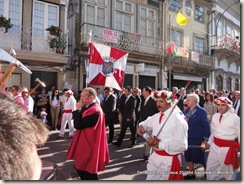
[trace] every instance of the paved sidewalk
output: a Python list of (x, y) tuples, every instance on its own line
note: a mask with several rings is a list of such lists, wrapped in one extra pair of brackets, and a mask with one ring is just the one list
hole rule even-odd
[[(144, 140), (141, 136), (137, 138), (137, 145), (133, 148), (128, 148), (131, 142), (130, 140), (130, 133), (128, 129), (123, 143), (120, 148), (117, 147), (109, 143), (110, 159), (110, 163), (106, 167), (105, 171), (99, 172), (98, 175), (99, 180), (122, 180), (126, 181), (131, 180), (141, 181), (145, 181), (146, 177), (146, 163), (142, 158), (144, 151)], [(75, 162), (70, 160), (66, 160), (66, 156), (65, 156), (71, 142), (71, 139), (67, 139), (57, 140), (56, 138), (59, 132), (60, 131), (52, 131), (48, 141), (43, 147), (38, 149), (38, 152), (42, 160), (48, 161), (54, 163), (56, 163), (58, 167), (57, 172), (56, 180), (81, 180), (78, 176), (74, 167)], [(196, 180), (205, 180), (203, 172), (204, 170), (201, 165), (196, 165), (196, 171), (201, 174), (196, 175)], [(117, 140), (120, 132), (119, 124), (115, 124), (115, 140)], [(186, 164), (183, 158), (182, 162), (183, 170), (187, 172)], [(68, 135), (67, 129), (65, 136), (69, 136)]]

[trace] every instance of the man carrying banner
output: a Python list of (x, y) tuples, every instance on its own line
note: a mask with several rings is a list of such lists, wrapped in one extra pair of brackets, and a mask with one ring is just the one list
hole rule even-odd
[[(150, 157), (147, 166), (148, 173), (146, 180), (182, 180), (183, 176), (181, 172), (181, 168), (179, 160), (178, 155), (186, 150), (188, 145), (187, 140), (187, 136), (188, 126), (186, 121), (180, 110), (176, 108), (171, 112), (175, 99), (172, 95), (172, 92), (166, 91), (161, 91), (153, 93), (156, 99), (157, 108), (160, 112), (155, 114), (139, 124), (139, 127), (136, 132), (140, 135), (144, 134), (145, 130), (152, 129), (152, 136), (146, 141), (152, 148), (153, 146), (154, 151)], [(164, 127), (161, 129), (162, 125)]]

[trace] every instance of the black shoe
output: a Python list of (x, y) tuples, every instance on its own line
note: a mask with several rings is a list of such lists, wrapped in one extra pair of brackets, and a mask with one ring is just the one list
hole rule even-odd
[(122, 146), (117, 142), (113, 143), (112, 144), (119, 147)]
[(146, 162), (147, 161), (149, 156), (144, 155), (143, 158)]
[(132, 143), (128, 148), (132, 148), (136, 145)]
[(191, 175), (188, 175), (184, 176), (184, 178), (185, 180), (194, 179), (196, 178), (195, 174)]

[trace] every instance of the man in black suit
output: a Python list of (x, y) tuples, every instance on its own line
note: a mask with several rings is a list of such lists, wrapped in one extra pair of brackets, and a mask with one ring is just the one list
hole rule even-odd
[(180, 90), (179, 94), (183, 96), (182, 97), (180, 101), (178, 96), (177, 99), (178, 97), (178, 103), (177, 105), (183, 113), (184, 110), (183, 105), (183, 103), (186, 98), (186, 92), (184, 87), (181, 87)]
[(135, 123), (135, 129), (137, 129), (137, 125), (139, 124), (141, 117), (140, 118), (141, 114), (140, 113), (141, 109), (141, 105), (142, 101), (140, 96), (141, 94), (141, 90), (137, 87), (136, 86), (133, 90), (133, 94), (132, 92), (133, 95), (136, 99), (135, 115), (136, 116)]
[(102, 106), (103, 111), (105, 115), (106, 126), (110, 127), (109, 128), (109, 136), (108, 143), (112, 143), (114, 136), (114, 124), (117, 118), (116, 115), (117, 115), (116, 110), (116, 98), (114, 94), (113, 93), (113, 89), (108, 87), (105, 87), (104, 89), (105, 95), (106, 93)]
[(240, 91), (235, 91), (234, 96), (235, 94), (235, 99), (233, 103), (233, 108), (236, 110), (234, 111), (235, 113), (236, 114), (240, 117), (240, 106), (241, 108), (240, 104), (241, 106), (240, 95)]
[(195, 89), (195, 95), (196, 93), (199, 97), (199, 103), (200, 107), (202, 107), (203, 108), (205, 101), (204, 97), (200, 94), (200, 90), (199, 89)]
[(135, 108), (136, 100), (134, 96), (132, 94), (132, 89), (130, 86), (126, 86), (124, 92), (125, 96), (126, 94), (126, 99), (123, 106), (121, 110), (122, 120), (122, 124), (119, 138), (118, 138), (117, 142), (113, 143), (115, 145), (119, 147), (120, 147), (124, 138), (127, 128), (128, 127), (129, 127), (132, 135), (131, 145), (128, 147), (130, 148), (134, 146), (135, 144), (135, 132), (136, 132), (134, 124), (135, 120)]
[[(142, 91), (142, 95), (144, 96), (144, 100), (142, 101), (141, 110), (141, 121), (143, 121), (147, 119), (148, 117), (153, 115), (159, 112), (157, 107), (156, 104), (155, 100), (152, 96), (152, 88), (148, 86), (145, 86)], [(145, 160), (147, 160), (150, 154), (150, 150), (151, 148), (147, 143), (146, 145), (146, 149), (143, 158)], [(146, 131), (147, 134), (151, 136), (152, 132), (151, 129), (150, 131)]]
[(118, 96), (117, 97), (116, 104), (116, 108), (117, 112), (120, 125), (120, 129), (121, 128), (122, 120), (121, 113), (126, 97), (126, 95), (124, 93), (124, 86), (119, 92)]

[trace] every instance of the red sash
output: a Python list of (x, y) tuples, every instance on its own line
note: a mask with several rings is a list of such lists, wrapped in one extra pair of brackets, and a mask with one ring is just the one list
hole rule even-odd
[(171, 173), (169, 176), (168, 180), (184, 180), (183, 176), (181, 172), (182, 171), (180, 163), (178, 158), (178, 154), (176, 155), (171, 155), (166, 152), (167, 151), (162, 150), (158, 151), (160, 150), (155, 150), (155, 153), (159, 154), (157, 155), (166, 156), (171, 156), (173, 157), (171, 169), (170, 171)]
[(63, 111), (60, 116), (58, 121), (57, 125), (60, 125), (62, 121), (63, 114), (66, 113), (72, 113), (72, 109), (67, 109), (69, 110), (63, 110)]
[(234, 171), (236, 169), (239, 168), (239, 164), (238, 160), (237, 151), (240, 150), (240, 145), (237, 141), (233, 140), (225, 140), (214, 137), (214, 142), (217, 146), (222, 147), (229, 147), (229, 149), (226, 156), (224, 164), (225, 163), (227, 165), (232, 164), (233, 168)]

